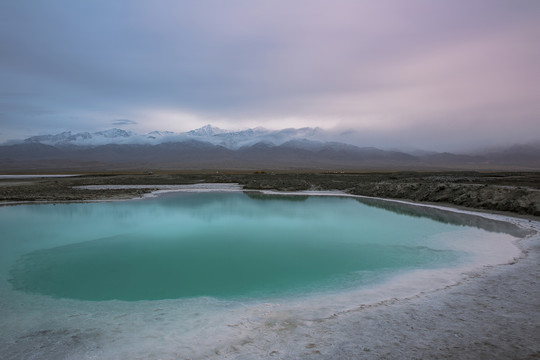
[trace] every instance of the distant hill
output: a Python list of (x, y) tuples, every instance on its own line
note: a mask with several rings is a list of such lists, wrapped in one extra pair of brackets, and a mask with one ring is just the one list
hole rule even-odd
[(237, 170), (265, 169), (286, 170), (294, 169), (317, 170), (404, 170), (416, 169), (521, 170), (540, 170), (540, 144), (519, 145), (472, 154), (432, 153), (424, 152), (410, 153), (355, 146), (350, 144), (317, 140), (325, 133), (318, 128), (289, 129), (274, 131), (258, 128), (234, 132), (208, 126), (185, 133), (178, 133), (155, 131), (141, 135), (119, 129), (115, 129), (94, 133), (80, 133), (64, 132), (59, 134), (34, 136), (15, 143), (0, 146), (0, 171), (45, 170), (62, 170), (71, 171), (125, 169), (214, 170), (226, 169)]

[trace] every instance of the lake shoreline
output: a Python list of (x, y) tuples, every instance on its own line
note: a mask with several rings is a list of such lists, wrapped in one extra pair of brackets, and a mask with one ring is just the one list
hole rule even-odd
[(242, 185), (245, 190), (262, 190), (295, 191), (317, 190), (321, 191), (336, 190), (355, 195), (411, 201), (500, 213), (512, 214), (540, 219), (540, 172), (506, 172), (483, 173), (471, 172), (411, 172), (365, 173), (251, 173), (204, 172), (196, 173), (123, 174), (116, 173), (91, 174), (57, 177), (43, 177), (0, 179), (0, 203), (39, 202), (62, 202), (92, 200), (125, 199), (140, 197), (152, 191), (152, 188), (111, 189), (105, 190), (84, 190), (80, 186), (99, 185), (183, 185), (207, 183), (234, 183)]
[[(357, 308), (324, 320), (323, 329), (326, 334), (348, 334), (346, 338), (333, 337), (329, 342), (330, 348), (318, 344), (315, 338), (305, 346), (303, 352), (294, 354), (295, 356), (318, 359), (407, 359), (430, 358), (465, 359), (536, 359), (540, 354), (540, 268), (540, 222), (489, 214), (466, 211), (472, 214), (505, 220), (532, 231), (529, 235), (516, 241), (522, 255), (510, 262), (492, 266), (486, 266), (467, 273), (465, 277), (458, 282), (440, 289), (421, 293), (405, 298), (392, 298), (375, 304), (361, 305)], [(293, 331), (273, 344), (273, 349), (292, 348), (296, 345), (288, 341)], [(311, 331), (305, 331), (305, 337), (311, 337)], [(444, 208), (450, 211), (462, 211), (450, 208)], [(285, 352), (284, 359), (290, 355)], [(272, 352), (270, 345), (267, 351)]]
[[(400, 299), (389, 299), (373, 305), (360, 304), (357, 308), (316, 321), (277, 315), (273, 325), (261, 324), (236, 343), (219, 350), (218, 358), (239, 359), (245, 358), (255, 349), (262, 351), (270, 358), (346, 359), (352, 358), (371, 359), (387, 358), (392, 359), (439, 358), (462, 359), (534, 359), (540, 356), (540, 221), (530, 216), (521, 217), (489, 211), (478, 212), (474, 209), (467, 209), (390, 199), (381, 199), (390, 202), (398, 202), (429, 208), (436, 208), (506, 221), (528, 230), (530, 234), (516, 242), (521, 251), (521, 257), (506, 264), (484, 267), (469, 274), (459, 283), (445, 288)], [(159, 189), (150, 187), (149, 189), (131, 189), (119, 199), (110, 195), (107, 201), (139, 198)], [(102, 201), (108, 190), (98, 190), (100, 198), (84, 200)], [(303, 192), (290, 192), (296, 195), (316, 195), (317, 191)], [(332, 196), (358, 196), (335, 192)], [(298, 343), (298, 338), (304, 338), (306, 343)], [(316, 335), (325, 333), (324, 339)], [(139, 193), (130, 194), (134, 190)], [(273, 191), (261, 190), (268, 193)]]

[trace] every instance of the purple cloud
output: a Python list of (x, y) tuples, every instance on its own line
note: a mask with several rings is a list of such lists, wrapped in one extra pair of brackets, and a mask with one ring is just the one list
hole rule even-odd
[(0, 97), (0, 119), (5, 133), (22, 132), (26, 129), (91, 130), (108, 127), (111, 118), (137, 118), (137, 128), (146, 130), (165, 129), (180, 131), (208, 123), (237, 128), (260, 125), (270, 127), (306, 125), (351, 128), (368, 133), (387, 134), (378, 138), (393, 139), (406, 134), (409, 142), (433, 146), (431, 139), (451, 136), (460, 148), (465, 137), (468, 144), (506, 141), (509, 132), (513, 141), (527, 140), (536, 133), (540, 102), (540, 49), (536, 44), (540, 34), (540, 3), (535, 0), (430, 1), (426, 0), (397, 1), (338, 0), (333, 2), (312, 0), (258, 2), (250, 1), (150, 2), (67, 1), (36, 2), (3, 2), (0, 6), (0, 77), (0, 93), (26, 94), (22, 96)]

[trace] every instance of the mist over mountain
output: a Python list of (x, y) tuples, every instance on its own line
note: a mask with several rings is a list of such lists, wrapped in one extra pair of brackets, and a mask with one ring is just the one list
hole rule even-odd
[(540, 143), (524, 144), (467, 154), (390, 150), (359, 146), (337, 141), (330, 141), (332, 135), (319, 128), (310, 128), (271, 130), (259, 128), (231, 131), (208, 125), (181, 134), (168, 131), (153, 131), (146, 134), (140, 134), (120, 129), (113, 129), (91, 133), (66, 131), (58, 134), (33, 136), (19, 141), (13, 141), (0, 146), (0, 165), (3, 171), (42, 170), (110, 170), (117, 169), (224, 170), (274, 169), (337, 170), (398, 170), (431, 169), (540, 170)]
[(155, 145), (168, 142), (182, 142), (194, 139), (200, 141), (235, 149), (261, 142), (278, 145), (294, 139), (310, 139), (314, 140), (329, 136), (321, 128), (302, 128), (298, 129), (290, 128), (279, 130), (271, 130), (260, 127), (237, 131), (226, 130), (210, 125), (206, 125), (200, 128), (181, 133), (177, 133), (169, 131), (154, 131), (144, 134), (140, 134), (116, 128), (92, 133), (86, 132), (76, 132), (68, 131), (52, 135), (42, 135), (34, 136), (21, 140), (11, 140), (4, 145), (10, 145), (20, 143), (37, 143), (59, 147), (72, 145), (77, 146), (96, 146), (110, 144), (144, 144)]

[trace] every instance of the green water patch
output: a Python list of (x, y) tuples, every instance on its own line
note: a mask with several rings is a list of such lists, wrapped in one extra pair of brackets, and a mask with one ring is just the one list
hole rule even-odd
[[(455, 231), (458, 227), (422, 218), (409, 217), (364, 205), (353, 199), (310, 197), (301, 201), (278, 197), (258, 199), (239, 193), (227, 194), (183, 194), (144, 201), (94, 204), (69, 204), (53, 207), (32, 208), (33, 218), (26, 221), (38, 221), (46, 237), (32, 242), (36, 248), (15, 259), (9, 271), (9, 281), (14, 290), (65, 298), (98, 301), (115, 299), (129, 301), (170, 299), (206, 296), (220, 298), (269, 297), (335, 290), (366, 285), (385, 275), (400, 273), (407, 270), (443, 267), (458, 263), (464, 254), (440, 246), (435, 235), (444, 232)], [(108, 232), (110, 236), (91, 237)], [(41, 215), (50, 221), (38, 220)]]
[(313, 291), (322, 286), (328, 286), (327, 281), (332, 280), (342, 284), (346, 281), (353, 281), (356, 271), (361, 273), (403, 268), (420, 267), (442, 261), (447, 262), (456, 256), (450, 252), (434, 250), (427, 248), (396, 246), (383, 246), (375, 244), (349, 244), (345, 246), (336, 246), (329, 241), (325, 244), (300, 241), (254, 241), (244, 238), (227, 238), (214, 241), (201, 237), (186, 239), (148, 239), (135, 236), (119, 236), (33, 252), (23, 256), (11, 271), (13, 288), (59, 297), (87, 300), (154, 300), (201, 296), (224, 297), (235, 297), (245, 295), (269, 295), (309, 288)]

